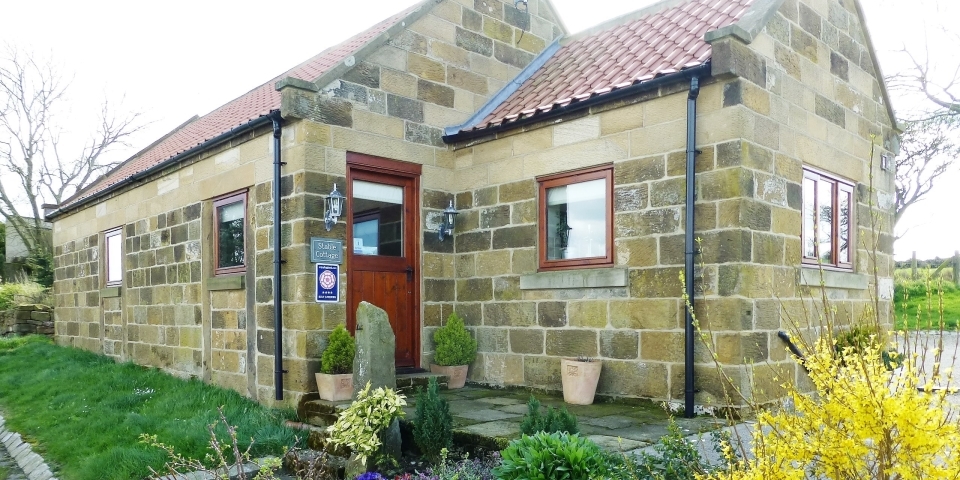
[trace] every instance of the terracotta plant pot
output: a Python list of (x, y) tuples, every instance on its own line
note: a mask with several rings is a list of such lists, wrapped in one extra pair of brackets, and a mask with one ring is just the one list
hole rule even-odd
[(448, 376), (448, 389), (458, 389), (464, 387), (469, 365), (449, 366), (441, 366), (434, 364), (430, 364), (430, 372)]
[(594, 361), (586, 362), (569, 359), (561, 359), (561, 376), (563, 388), (564, 402), (579, 405), (589, 405), (593, 403), (602, 365), (601, 361)]
[(353, 382), (353, 373), (343, 374), (330, 374), (316, 373), (315, 375), (321, 399), (329, 401), (340, 401), (352, 399), (354, 393)]

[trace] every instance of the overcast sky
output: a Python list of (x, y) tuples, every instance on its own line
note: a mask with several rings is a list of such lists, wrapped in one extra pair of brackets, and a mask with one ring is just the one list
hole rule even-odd
[[(68, 108), (61, 116), (68, 121), (69, 133), (80, 134), (91, 130), (89, 125), (105, 96), (126, 111), (140, 111), (150, 123), (129, 148), (113, 151), (113, 159), (124, 159), (197, 113), (208, 112), (268, 80), (326, 48), (414, 3), (418, 0), (288, 0), (272, 2), (177, 0), (150, 3), (113, 0), (33, 0), (4, 3), (0, 17), (0, 43), (13, 44), (41, 55), (52, 56), (72, 78)], [(931, 44), (938, 65), (960, 65), (958, 45), (943, 46), (935, 25), (960, 25), (960, 8), (955, 0), (929, 0), (862, 0), (884, 74), (902, 68), (902, 58), (894, 52), (906, 45), (915, 51)], [(960, 247), (960, 165), (920, 204), (907, 211), (900, 230), (910, 229), (896, 245), (897, 258), (907, 258), (914, 249), (921, 258), (950, 255)], [(647, 0), (552, 0), (570, 31), (575, 32), (654, 2)], [(910, 109), (912, 101), (893, 99), (898, 112)]]

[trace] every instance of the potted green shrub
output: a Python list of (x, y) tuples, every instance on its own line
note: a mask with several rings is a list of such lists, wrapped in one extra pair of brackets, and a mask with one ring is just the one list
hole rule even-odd
[(602, 365), (601, 361), (584, 357), (579, 357), (575, 359), (561, 358), (561, 379), (565, 403), (581, 405), (589, 405), (593, 403)]
[(449, 380), (448, 388), (453, 389), (462, 388), (465, 382), (469, 365), (475, 360), (477, 349), (477, 341), (471, 337), (465, 327), (463, 319), (454, 312), (449, 316), (445, 325), (435, 331), (433, 336), (435, 345), (434, 360), (430, 367), (432, 372), (448, 376)]
[(348, 400), (352, 398), (354, 391), (352, 370), (355, 353), (355, 342), (343, 325), (338, 325), (330, 334), (327, 347), (323, 352), (321, 358), (320, 372), (315, 374), (319, 392), (321, 399), (332, 401)]

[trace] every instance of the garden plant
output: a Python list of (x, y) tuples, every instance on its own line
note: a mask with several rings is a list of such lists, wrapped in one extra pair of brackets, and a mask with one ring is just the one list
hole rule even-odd
[(323, 374), (343, 374), (352, 373), (354, 359), (356, 348), (355, 341), (343, 325), (341, 324), (336, 326), (330, 334), (328, 340), (328, 345), (321, 355), (321, 362), (320, 369)]
[[(952, 360), (944, 355), (942, 309), (933, 334), (917, 330), (892, 332), (880, 293), (878, 247), (881, 215), (873, 210), (873, 186), (867, 190), (871, 235), (863, 235), (873, 278), (870, 305), (853, 319), (828, 295), (821, 268), (820, 286), (809, 290), (814, 298), (805, 298), (803, 314), (784, 318), (796, 358), (813, 391), (809, 392), (790, 372), (773, 368), (787, 401), (781, 405), (760, 403), (758, 392), (741, 391), (728, 377), (724, 383), (731, 398), (737, 398), (751, 406), (757, 420), (751, 439), (739, 439), (738, 445), (752, 445), (752, 456), (743, 455), (724, 471), (697, 475), (704, 480), (796, 479), (943, 479), (960, 477), (960, 422), (948, 401), (950, 372), (940, 369), (941, 361)], [(710, 349), (710, 332), (700, 331), (705, 346)], [(927, 298), (936, 296), (928, 291)], [(900, 352), (891, 358), (890, 352)]]
[(469, 365), (475, 360), (477, 349), (477, 341), (470, 334), (465, 327), (464, 320), (453, 311), (444, 326), (436, 330), (433, 337), (435, 345), (434, 361), (437, 365), (446, 366)]
[(520, 425), (520, 430), (522, 434), (531, 435), (541, 432), (552, 433), (557, 433), (562, 432), (570, 434), (575, 434), (579, 433), (578, 421), (575, 415), (569, 413), (565, 406), (558, 409), (551, 406), (547, 408), (546, 413), (541, 412), (541, 404), (532, 394), (527, 404), (528, 411), (523, 418)]
[(432, 461), (440, 460), (442, 452), (448, 450), (452, 444), (452, 418), (449, 411), (449, 406), (446, 400), (440, 397), (438, 383), (435, 377), (431, 377), (426, 390), (421, 389), (417, 394), (416, 405), (416, 418), (413, 430), (414, 439), (422, 454)]

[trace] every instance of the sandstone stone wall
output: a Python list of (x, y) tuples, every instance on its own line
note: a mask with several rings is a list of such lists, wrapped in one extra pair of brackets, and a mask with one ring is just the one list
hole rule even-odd
[[(178, 376), (202, 378), (255, 398), (256, 346), (248, 347), (249, 328), (257, 324), (250, 286), (257, 267), (254, 226), (265, 213), (256, 211), (256, 185), (271, 176), (271, 156), (269, 129), (263, 129), (222, 144), (130, 188), (123, 190), (94, 205), (58, 218), (54, 224), (55, 270), (54, 295), (59, 311), (55, 313), (58, 343), (72, 345), (106, 354), (120, 360), (158, 367)], [(247, 274), (218, 277), (213, 274), (213, 199), (226, 193), (248, 190)], [(98, 273), (104, 270), (102, 232), (122, 226), (124, 273), (121, 287), (107, 287)]]
[(61, 243), (54, 239), (54, 278), (56, 333), (58, 341), (77, 347), (95, 351), (102, 351), (101, 342), (100, 299), (99, 295), (100, 285), (100, 236), (96, 233), (86, 233), (80, 236), (72, 236)]
[[(454, 240), (439, 241), (437, 235), (441, 212), (459, 189), (454, 154), (442, 141), (443, 127), (462, 123), (510, 80), (562, 31), (546, 2), (530, 1), (528, 13), (515, 9), (512, 2), (493, 0), (443, 0), (340, 78), (315, 90), (292, 86), (282, 89), (284, 118), (301, 120), (284, 127), (294, 133), (283, 147), (290, 186), (284, 186), (286, 208), (289, 212), (290, 246), (284, 244), (285, 281), (299, 285), (287, 298), (306, 314), (304, 323), (288, 327), (285, 339), (304, 363), (287, 381), (300, 382), (309, 389), (330, 329), (346, 320), (344, 304), (348, 279), (343, 275), (341, 304), (312, 304), (314, 272), (307, 256), (310, 236), (346, 240), (345, 218), (328, 233), (323, 226), (323, 199), (335, 183), (345, 192), (347, 151), (422, 164), (421, 191), (421, 325), (436, 326), (454, 309)], [(432, 330), (423, 330), (421, 364), (429, 364), (432, 350)], [(266, 318), (268, 304), (258, 306), (259, 318)], [(273, 274), (265, 271), (259, 284)], [(285, 314), (285, 325), (292, 320)]]
[[(474, 382), (559, 389), (559, 358), (586, 354), (604, 361), (600, 394), (675, 400), (683, 397), (683, 307), (679, 274), (683, 264), (684, 186), (687, 84), (678, 84), (514, 132), (449, 147), (441, 141), (442, 128), (465, 121), (561, 31), (545, 2), (531, 0), (528, 15), (499, 0), (444, 0), (326, 86), (292, 81), (281, 89), (283, 117), (280, 225), (273, 225), (272, 138), (267, 127), (221, 145), (89, 207), (59, 218), (55, 224), (57, 341), (215, 382), (273, 404), (274, 376), (273, 251), (282, 248), (284, 393), (287, 403), (315, 387), (312, 377), (330, 330), (346, 320), (345, 294), (349, 279), (343, 274), (341, 303), (314, 303), (314, 270), (308, 254), (310, 237), (346, 239), (345, 218), (327, 232), (323, 224), (323, 199), (335, 184), (345, 192), (347, 151), (421, 164), (421, 365), (432, 359), (432, 332), (455, 309), (478, 337), (480, 353), (469, 374)], [(697, 271), (697, 314), (728, 374), (740, 386), (758, 385), (775, 394), (772, 370), (751, 363), (768, 358), (791, 375), (798, 374), (775, 333), (806, 306), (799, 293), (816, 293), (800, 265), (800, 186), (803, 165), (814, 166), (857, 182), (858, 244), (853, 272), (828, 272), (828, 293), (846, 322), (868, 309), (874, 243), (882, 284), (892, 275), (890, 216), (893, 174), (868, 167), (871, 135), (876, 135), (879, 152), (893, 149), (892, 130), (861, 28), (848, 1), (788, 1), (750, 45), (730, 36), (714, 40), (714, 77), (704, 82), (698, 102), (696, 234), (703, 244)], [(536, 176), (604, 164), (614, 168), (614, 263), (613, 267), (538, 273)], [(213, 276), (212, 198), (241, 189), (248, 193), (247, 272), (223, 278)], [(102, 288), (101, 232), (123, 224), (126, 267), (123, 286), (115, 290)], [(712, 359), (700, 348), (696, 358), (700, 402), (723, 402)], [(460, 214), (454, 239), (437, 240), (440, 213), (452, 198)], [(875, 243), (869, 223), (878, 213), (881, 234)], [(280, 228), (280, 246), (273, 245), (273, 228)], [(889, 301), (881, 300), (881, 315), (888, 315)]]
[(18, 335), (31, 335), (36, 334), (41, 335), (54, 336), (54, 326), (52, 308), (46, 305), (38, 304), (24, 304), (4, 312), (0, 316), (0, 336), (9, 334)]

